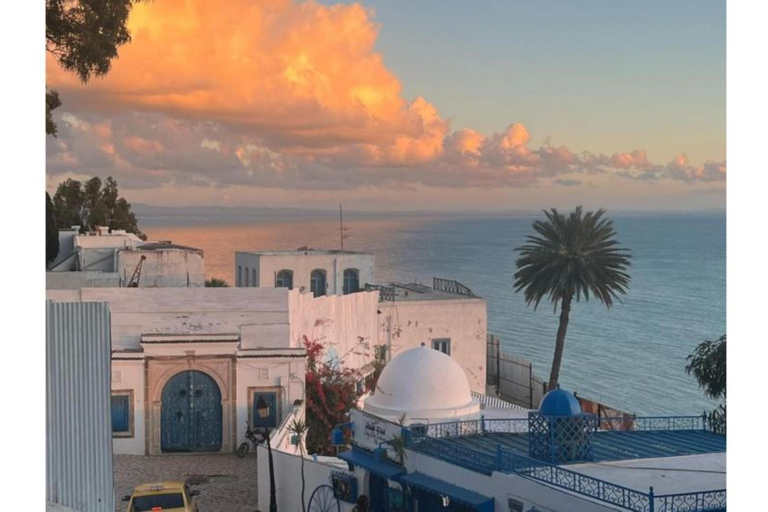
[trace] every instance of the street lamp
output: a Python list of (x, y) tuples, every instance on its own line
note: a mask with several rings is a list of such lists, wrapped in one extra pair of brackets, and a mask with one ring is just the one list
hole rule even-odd
[(268, 453), (270, 484), (270, 512), (277, 512), (276, 493), (274, 474), (273, 461), (269, 433), (269, 427), (267, 421), (270, 415), (270, 407), (263, 396), (259, 396), (256, 405), (257, 413), (262, 420), (264, 420), (264, 437), (266, 441)]

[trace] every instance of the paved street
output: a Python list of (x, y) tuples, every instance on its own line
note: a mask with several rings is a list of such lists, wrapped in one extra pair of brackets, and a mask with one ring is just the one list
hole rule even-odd
[(114, 471), (116, 503), (116, 511), (123, 512), (127, 505), (120, 500), (123, 495), (129, 494), (134, 487), (141, 484), (162, 481), (186, 481), (189, 477), (206, 476), (209, 482), (191, 486), (190, 488), (199, 490), (198, 505), (201, 512), (253, 512), (257, 510), (257, 459), (252, 451), (245, 459), (239, 459), (233, 454), (185, 454), (156, 456), (150, 457), (144, 456), (114, 455)]

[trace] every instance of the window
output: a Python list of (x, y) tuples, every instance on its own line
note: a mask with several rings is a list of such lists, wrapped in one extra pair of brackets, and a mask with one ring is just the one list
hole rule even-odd
[(123, 391), (121, 392), (113, 392), (111, 399), (111, 417), (113, 437), (133, 437), (133, 391)]
[(244, 285), (245, 287), (249, 287), (250, 286), (249, 275), (250, 277), (249, 268), (247, 267), (245, 267), (244, 281)]
[(238, 286), (238, 287), (242, 285), (242, 266), (238, 266), (236, 281), (236, 286)]
[(257, 287), (258, 285), (257, 273), (256, 269), (253, 269), (252, 271), (251, 286), (253, 287)]
[(293, 289), (293, 275), (292, 271), (288, 270), (280, 270), (276, 276), (275, 287), (285, 287), (289, 289)]
[[(249, 416), (251, 422), (251, 426), (255, 428), (262, 428), (266, 427), (273, 428), (277, 427), (280, 415), (279, 388), (250, 388), (250, 394), (251, 398), (249, 404), (250, 411)], [(265, 413), (263, 409), (267, 409)]]
[(432, 340), (432, 348), (436, 350), (440, 351), (448, 355), (452, 354), (451, 353), (451, 342), (450, 338), (440, 338)]
[(343, 275), (343, 292), (346, 296), (346, 294), (355, 293), (359, 291), (359, 270), (355, 269), (345, 269)]
[(320, 269), (316, 269), (311, 272), (310, 287), (310, 291), (313, 293), (314, 297), (317, 297), (326, 295), (326, 274), (325, 270)]
[(165, 493), (163, 494), (157, 494), (141, 496), (137, 496), (133, 498), (132, 507), (135, 512), (147, 512), (156, 510), (171, 509), (185, 509), (184, 496), (180, 493)]

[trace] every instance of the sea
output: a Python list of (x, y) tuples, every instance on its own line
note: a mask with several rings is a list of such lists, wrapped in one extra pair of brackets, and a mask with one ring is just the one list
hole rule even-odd
[[(631, 251), (631, 284), (628, 294), (610, 310), (596, 300), (577, 302), (572, 308), (560, 377), (560, 386), (619, 410), (644, 415), (696, 415), (717, 405), (703, 395), (694, 377), (685, 373), (686, 358), (703, 339), (716, 339), (726, 333), (726, 215), (722, 212), (675, 214), (612, 214), (620, 244)], [(522, 294), (513, 290), (516, 250), (532, 232), (531, 223), (542, 214), (369, 213), (345, 212), (342, 232), (337, 211), (291, 211), (287, 213), (189, 209), (189, 213), (137, 209), (140, 227), (153, 240), (165, 240), (204, 249), (207, 277), (223, 278), (232, 286), (234, 279), (234, 252), (240, 250), (295, 249), (300, 247), (339, 248), (343, 240), (344, 248), (374, 253), (376, 281), (431, 283), (433, 276), (457, 280), (488, 301), (488, 332), (499, 336), (504, 351), (532, 362), (535, 375), (548, 379), (559, 318), (550, 304), (543, 303), (535, 310), (526, 304)]]

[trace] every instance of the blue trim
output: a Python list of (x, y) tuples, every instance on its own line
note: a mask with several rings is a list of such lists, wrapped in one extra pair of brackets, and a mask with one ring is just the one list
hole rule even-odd
[(372, 453), (356, 448), (338, 454), (339, 458), (354, 466), (359, 466), (390, 480), (397, 481), (406, 473), (405, 469), (397, 465), (386, 460), (382, 460), (376, 457)]
[(494, 499), (435, 478), (430, 477), (417, 471), (403, 476), (400, 480), (401, 483), (406, 484), (440, 495), (445, 495), (455, 501), (474, 508), (477, 512), (493, 512), (494, 508)]

